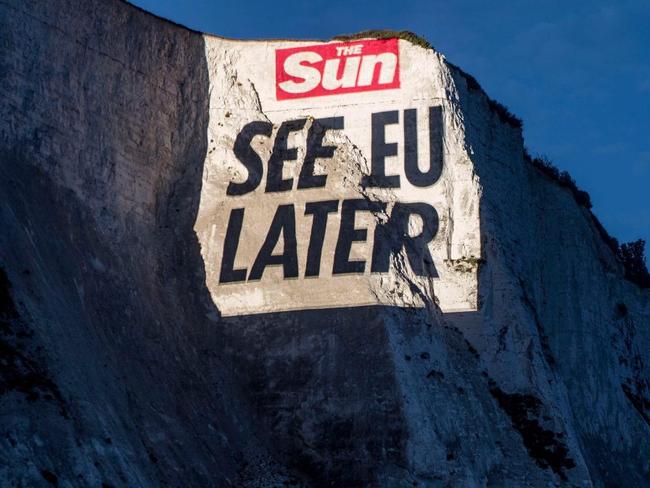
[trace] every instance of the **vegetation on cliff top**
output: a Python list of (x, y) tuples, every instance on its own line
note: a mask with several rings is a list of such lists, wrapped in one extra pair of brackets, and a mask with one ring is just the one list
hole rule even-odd
[(332, 38), (333, 40), (348, 41), (367, 38), (378, 39), (390, 39), (395, 38), (407, 40), (413, 44), (428, 49), (433, 49), (433, 46), (424, 38), (412, 32), (404, 30), (400, 31), (388, 30), (382, 30), (374, 29), (360, 32), (359, 33), (338, 35)]

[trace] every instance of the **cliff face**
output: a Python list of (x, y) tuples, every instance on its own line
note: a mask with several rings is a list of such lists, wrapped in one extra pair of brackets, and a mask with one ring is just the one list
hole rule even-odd
[(650, 482), (650, 294), (623, 279), (621, 267), (600, 236), (590, 213), (576, 204), (571, 194), (524, 161), (521, 131), (492, 108), (485, 94), (440, 54), (400, 39), (335, 42), (236, 42), (191, 32), (117, 1), (96, 2), (0, 0), (0, 258), (0, 479), (3, 485), (142, 486), (438, 486), (643, 485)]

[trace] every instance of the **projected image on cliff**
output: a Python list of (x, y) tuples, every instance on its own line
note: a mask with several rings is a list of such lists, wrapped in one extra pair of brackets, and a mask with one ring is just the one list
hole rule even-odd
[[(470, 171), (460, 163), (468, 157), (449, 115), (448, 102), (440, 93), (435, 71), (415, 76), (410, 61), (420, 48), (396, 39), (313, 44), (282, 42), (258, 42), (237, 57), (237, 77), (230, 79), (232, 90), (211, 92), (208, 136), (210, 147), (206, 158), (200, 208), (195, 228), (201, 242), (208, 287), (222, 315), (231, 315), (304, 309), (384, 304), (405, 307), (432, 307), (431, 296), (444, 311), (476, 310), (476, 263), (480, 255), (477, 191)], [(210, 55), (211, 44), (207, 45), (211, 83), (222, 83), (224, 59)], [(467, 181), (465, 186), (451, 185), (452, 181)], [(215, 39), (215, 45), (229, 42)]]

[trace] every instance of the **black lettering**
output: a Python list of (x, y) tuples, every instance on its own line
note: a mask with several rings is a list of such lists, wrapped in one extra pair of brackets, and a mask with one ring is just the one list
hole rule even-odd
[(305, 215), (313, 214), (311, 233), (308, 247), (305, 277), (319, 276), (323, 244), (328, 218), (328, 214), (338, 211), (338, 200), (331, 200), (329, 201), (311, 202), (306, 204), (305, 211)]
[(417, 114), (416, 109), (408, 109), (404, 111), (404, 139), (405, 143), (404, 160), (405, 173), (409, 182), (415, 186), (420, 187), (425, 187), (433, 185), (441, 176), (443, 164), (442, 111), (442, 106), (429, 107), (429, 131), (430, 161), (429, 168), (426, 173), (421, 172), (418, 163), (417, 120)]
[(351, 261), (349, 258), (353, 242), (359, 242), (366, 241), (367, 237), (367, 229), (358, 229), (354, 227), (355, 223), (355, 215), (357, 211), (382, 212), (385, 208), (386, 204), (382, 202), (373, 202), (363, 199), (355, 199), (353, 200), (344, 200), (342, 204), (341, 215), (341, 220), (338, 238), (335, 251), (333, 270), (333, 274), (354, 273), (363, 273), (365, 269), (365, 261), (361, 260), (357, 260)]
[(443, 169), (444, 159), (444, 129), (443, 112), (441, 106), (429, 107), (429, 131), (430, 153), (430, 167), (429, 171), (431, 180), (435, 183), (440, 177)]
[(256, 189), (260, 183), (263, 173), (263, 164), (261, 159), (251, 146), (252, 139), (257, 135), (262, 135), (270, 138), (272, 131), (272, 123), (261, 121), (255, 121), (246, 124), (237, 136), (234, 145), (234, 153), (237, 158), (246, 168), (248, 172), (248, 176), (246, 182), (240, 183), (230, 182), (225, 193), (229, 196), (243, 195)]
[[(279, 205), (269, 229), (268, 233), (251, 269), (248, 280), (260, 280), (267, 266), (283, 266), (284, 278), (293, 278), (298, 277), (298, 267), (296, 233), (295, 216), (294, 204)], [(278, 255), (272, 254), (279, 240), (281, 233), (283, 237), (283, 252)]]
[(322, 146), (324, 136), (328, 130), (340, 130), (344, 128), (344, 121), (343, 117), (332, 117), (314, 120), (308, 132), (305, 159), (300, 174), (297, 188), (301, 189), (323, 187), (326, 185), (327, 175), (315, 175), (314, 172), (316, 158), (332, 158), (335, 152), (336, 146)]
[(290, 121), (286, 121), (282, 123), (277, 133), (272, 152), (268, 164), (268, 170), (266, 186), (266, 192), (281, 192), (291, 190), (293, 185), (293, 178), (285, 179), (282, 178), (283, 168), (285, 161), (292, 161), (297, 159), (297, 148), (287, 148), (289, 133), (299, 131), (304, 127), (307, 120), (303, 118)]
[[(406, 252), (410, 265), (414, 273), (419, 276), (438, 277), (428, 246), (438, 232), (439, 224), (439, 217), (434, 207), (425, 203), (401, 203), (397, 202), (394, 206), (389, 220), (384, 224), (378, 224), (375, 229), (371, 272), (385, 273), (389, 271), (390, 256), (398, 253), (404, 248)], [(423, 231), (417, 236), (410, 236), (408, 229), (410, 216), (414, 214), (420, 216), (423, 224)]]
[(372, 114), (371, 143), (371, 174), (362, 176), (361, 185), (366, 188), (370, 187), (391, 188), (400, 188), (400, 175), (387, 176), (385, 173), (385, 157), (397, 156), (397, 143), (386, 143), (385, 138), (385, 125), (397, 124), (399, 115), (398, 111), (387, 111)]
[(219, 282), (226, 283), (242, 281), (246, 281), (246, 269), (234, 269), (234, 263), (240, 237), (245, 208), (236, 208), (231, 211), (227, 228), (224, 244)]
[(440, 177), (442, 170), (442, 107), (429, 107), (429, 168), (427, 172), (423, 174), (418, 165), (418, 148), (417, 115), (416, 109), (412, 108), (404, 111), (404, 171), (406, 174), (406, 179), (414, 186), (423, 187), (433, 185)]

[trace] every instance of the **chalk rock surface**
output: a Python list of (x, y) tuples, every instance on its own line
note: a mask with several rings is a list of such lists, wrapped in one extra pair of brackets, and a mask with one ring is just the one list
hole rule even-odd
[(0, 486), (383, 486), (644, 486), (650, 484), (650, 293), (623, 279), (623, 270), (589, 210), (578, 205), (572, 194), (525, 161), (521, 128), (467, 76), (432, 49), (400, 39), (334, 41), (233, 41), (190, 31), (117, 0), (0, 0), (0, 455)]

